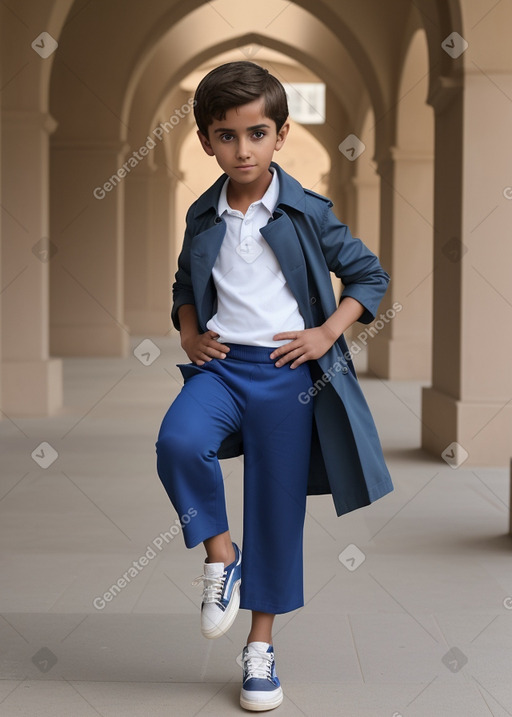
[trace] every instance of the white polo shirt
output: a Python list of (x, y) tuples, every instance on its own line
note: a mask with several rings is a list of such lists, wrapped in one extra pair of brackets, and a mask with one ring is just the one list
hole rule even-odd
[(289, 341), (275, 341), (271, 338), (276, 334), (285, 331), (298, 331), (306, 328), (297, 303), (287, 284), (276, 256), (260, 232), (260, 228), (266, 225), (275, 208), (279, 193), (279, 181), (274, 168), (270, 168), (273, 178), (263, 197), (249, 206), (245, 215), (240, 211), (231, 209), (227, 201), (228, 178), (222, 188), (218, 204), (218, 214), (226, 221), (226, 232), (212, 272), (218, 300), (217, 313), (207, 322), (207, 328), (218, 333), (220, 342), (272, 347), (282, 345)]

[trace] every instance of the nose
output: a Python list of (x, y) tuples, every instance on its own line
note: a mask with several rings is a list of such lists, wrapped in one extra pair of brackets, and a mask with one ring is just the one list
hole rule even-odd
[(237, 155), (239, 159), (247, 159), (250, 155), (250, 149), (249, 144), (247, 139), (242, 138), (238, 140), (237, 151)]

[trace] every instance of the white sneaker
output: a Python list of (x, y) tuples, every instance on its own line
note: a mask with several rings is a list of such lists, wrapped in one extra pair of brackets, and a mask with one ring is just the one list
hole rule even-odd
[(263, 711), (273, 709), (279, 706), (283, 700), (283, 692), (276, 673), (274, 649), (269, 643), (261, 642), (251, 642), (244, 649), (242, 654), (243, 670), (243, 682), (240, 699), (240, 703), (243, 708), (250, 711)]
[(241, 552), (237, 545), (233, 543), (235, 554), (235, 560), (225, 568), (223, 563), (204, 563), (204, 573), (193, 581), (194, 586), (203, 582), (203, 598), (201, 608), (201, 631), (204, 637), (211, 639), (220, 637), (226, 633), (233, 623), (238, 612), (240, 602), (241, 566)]

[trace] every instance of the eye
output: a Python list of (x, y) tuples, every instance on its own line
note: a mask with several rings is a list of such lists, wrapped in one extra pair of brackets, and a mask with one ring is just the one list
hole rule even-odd
[(219, 136), (222, 141), (228, 142), (232, 140), (233, 139), (233, 135), (226, 133)]
[(261, 130), (256, 130), (253, 134), (253, 135), (255, 138), (256, 139), (261, 139), (265, 136), (265, 132)]

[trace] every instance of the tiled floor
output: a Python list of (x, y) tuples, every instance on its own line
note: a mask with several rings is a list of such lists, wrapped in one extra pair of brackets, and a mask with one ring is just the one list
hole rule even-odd
[[(0, 717), (153, 717), (242, 714), (238, 702), (241, 672), (236, 660), (246, 639), (249, 615), (242, 611), (228, 635), (216, 642), (202, 639), (198, 626), (200, 591), (190, 583), (201, 571), (203, 548), (186, 551), (175, 524), (175, 516), (155, 472), (154, 442), (161, 418), (181, 383), (175, 363), (184, 359), (175, 339), (155, 339), (162, 354), (148, 366), (131, 354), (127, 359), (69, 359), (64, 362), (66, 407), (57, 417), (0, 421), (0, 539), (2, 543), (0, 609)], [(370, 507), (337, 519), (329, 496), (309, 498), (305, 543), (306, 606), (300, 611), (277, 618), (275, 640), (278, 670), (287, 697), (275, 715), (318, 717), (475, 717), (512, 715), (512, 541), (508, 534), (509, 479), (507, 469), (450, 467), (441, 460), (420, 452), (419, 384), (362, 378), (362, 385), (375, 416), (396, 490)], [(223, 463), (232, 531), (239, 540), (242, 461), (237, 459)], [(132, 566), (130, 581), (110, 602), (95, 602)], [(358, 556), (350, 571), (337, 557), (347, 548), (346, 556)], [(147, 565), (138, 562), (148, 552)]]

